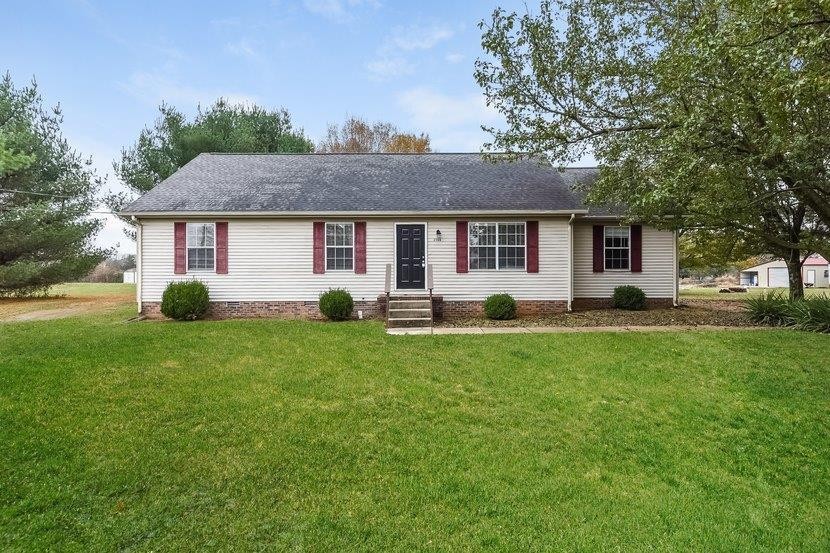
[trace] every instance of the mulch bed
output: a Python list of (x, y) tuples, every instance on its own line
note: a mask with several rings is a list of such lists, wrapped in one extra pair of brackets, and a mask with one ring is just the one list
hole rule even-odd
[(489, 326), (516, 326), (520, 327), (537, 326), (585, 327), (598, 326), (731, 326), (740, 327), (755, 326), (746, 315), (741, 304), (728, 301), (690, 300), (675, 308), (659, 308), (640, 311), (628, 311), (613, 309), (605, 309), (587, 310), (540, 317), (529, 317), (506, 321), (496, 321), (483, 318), (472, 318), (456, 319), (439, 322), (436, 326), (454, 327)]

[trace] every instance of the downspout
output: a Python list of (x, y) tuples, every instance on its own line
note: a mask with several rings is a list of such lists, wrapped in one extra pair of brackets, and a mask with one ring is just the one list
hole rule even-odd
[(141, 314), (142, 306), (142, 254), (143, 250), (142, 229), (141, 222), (132, 215), (131, 220), (137, 225), (136, 234), (136, 294), (137, 310), (139, 315)]
[(567, 312), (572, 312), (573, 288), (573, 225), (576, 215), (572, 213), (568, 222), (568, 284), (567, 307)]
[(673, 307), (679, 307), (679, 262), (678, 247), (679, 243), (678, 238), (678, 231), (675, 229), (674, 234), (673, 263), (674, 267)]

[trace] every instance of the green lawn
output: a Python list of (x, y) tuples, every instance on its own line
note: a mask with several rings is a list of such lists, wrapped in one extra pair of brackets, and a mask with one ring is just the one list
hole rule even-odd
[[(784, 297), (788, 296), (788, 288), (748, 288), (747, 293), (719, 293), (720, 287), (696, 287), (694, 288), (682, 288), (680, 291), (680, 299), (703, 299), (739, 301), (755, 296), (772, 292), (776, 292), (781, 293)], [(805, 297), (815, 296), (824, 294), (830, 296), (830, 289), (826, 288), (805, 288)]]
[(341, 550), (345, 549), (450, 550), (826, 550), (830, 549), (830, 336), (779, 330), (713, 332), (391, 337), (378, 324), (241, 321), (185, 323), (122, 323), (134, 312), (128, 306), (100, 315), (0, 325), (0, 550)]

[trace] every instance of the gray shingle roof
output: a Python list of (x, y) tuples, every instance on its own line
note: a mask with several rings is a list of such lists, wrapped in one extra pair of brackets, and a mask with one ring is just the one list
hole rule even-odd
[(125, 207), (124, 214), (175, 212), (272, 212), (295, 213), (348, 212), (384, 213), (390, 212), (515, 211), (564, 211), (585, 209), (581, 193), (571, 190), (575, 183), (591, 182), (596, 176), (596, 169), (568, 169), (561, 172), (531, 160), (494, 163), (485, 160), (477, 154), (201, 154), (152, 190)]

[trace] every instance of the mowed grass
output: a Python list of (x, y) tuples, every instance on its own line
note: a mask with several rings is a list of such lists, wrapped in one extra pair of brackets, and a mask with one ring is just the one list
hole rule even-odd
[[(780, 293), (783, 297), (788, 297), (788, 288), (765, 288), (751, 287), (747, 289), (747, 292), (735, 293), (719, 293), (720, 287), (695, 287), (693, 288), (680, 288), (680, 299), (702, 299), (732, 301), (742, 301), (749, 298), (770, 293)], [(805, 297), (812, 297), (824, 294), (830, 297), (830, 288), (804, 288)]]
[(132, 312), (129, 306), (111, 314), (3, 325), (0, 332), (0, 550), (459, 550), (828, 550), (830, 546), (830, 336), (779, 330), (713, 332), (387, 337), (379, 324), (260, 321), (122, 323)]
[(0, 322), (24, 319), (48, 319), (85, 314), (112, 312), (114, 310), (135, 301), (135, 285), (119, 283), (66, 283), (54, 286), (43, 296), (19, 298), (0, 298)]

